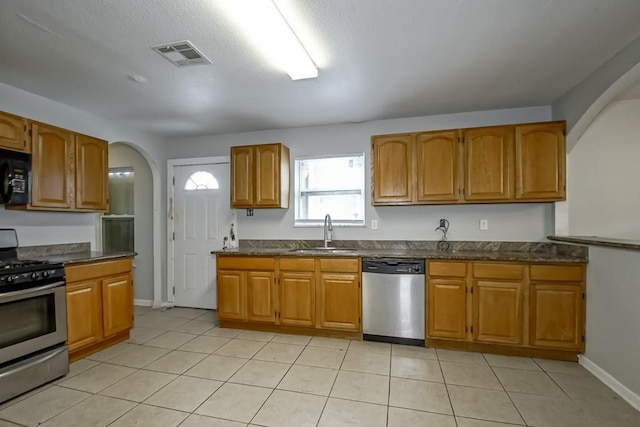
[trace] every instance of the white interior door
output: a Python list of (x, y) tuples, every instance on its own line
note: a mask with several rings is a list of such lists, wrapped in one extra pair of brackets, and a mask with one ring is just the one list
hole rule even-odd
[(174, 306), (214, 309), (217, 308), (216, 293), (216, 277), (215, 256), (211, 255), (211, 251), (221, 249), (223, 245), (223, 237), (229, 233), (230, 201), (229, 183), (230, 175), (228, 163), (174, 166), (175, 185), (174, 190), (174, 229), (175, 233), (174, 248)]

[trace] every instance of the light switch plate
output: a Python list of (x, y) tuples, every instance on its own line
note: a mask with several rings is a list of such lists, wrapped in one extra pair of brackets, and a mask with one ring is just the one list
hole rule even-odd
[(482, 231), (487, 231), (488, 229), (488, 220), (484, 219), (481, 219), (479, 223), (479, 229)]
[(378, 220), (374, 220), (376, 219), (372, 220), (371, 221), (371, 229), (375, 230), (378, 229)]

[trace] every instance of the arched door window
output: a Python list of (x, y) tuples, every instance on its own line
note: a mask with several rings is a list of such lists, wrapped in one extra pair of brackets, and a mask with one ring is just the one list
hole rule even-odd
[(184, 190), (190, 191), (195, 190), (209, 190), (218, 189), (219, 185), (217, 180), (210, 172), (204, 171), (197, 171), (190, 175), (187, 179), (184, 188)]

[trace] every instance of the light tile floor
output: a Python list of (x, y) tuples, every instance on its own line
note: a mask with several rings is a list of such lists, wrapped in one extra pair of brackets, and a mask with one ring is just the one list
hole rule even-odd
[(0, 405), (0, 426), (147, 426), (218, 427), (263, 426), (279, 427), (324, 426), (364, 426), (503, 427), (508, 425), (590, 427), (603, 426), (640, 427), (640, 414), (578, 364), (572, 363), (392, 345), (378, 343), (216, 328), (214, 312), (179, 307), (161, 311), (136, 306), (136, 325), (129, 340), (74, 363), (66, 377)]

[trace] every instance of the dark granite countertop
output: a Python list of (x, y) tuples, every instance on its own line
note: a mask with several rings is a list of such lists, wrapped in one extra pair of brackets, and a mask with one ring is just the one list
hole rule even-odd
[(601, 237), (597, 236), (548, 236), (548, 240), (556, 241), (573, 243), (589, 245), (609, 247), (632, 250), (640, 250), (640, 241), (636, 240)]
[(91, 251), (87, 251), (81, 252), (63, 254), (49, 255), (43, 256), (35, 259), (41, 259), (53, 262), (61, 262), (66, 265), (67, 264), (81, 263), (85, 262), (98, 261), (121, 258), (132, 257), (138, 254), (134, 252), (113, 252)]
[(478, 250), (456, 250), (445, 252), (434, 250), (406, 249), (356, 249), (347, 251), (343, 249), (337, 252), (308, 250), (301, 251), (287, 247), (283, 248), (267, 248), (247, 247), (243, 248), (214, 251), (210, 253), (217, 255), (275, 256), (308, 257), (363, 257), (382, 258), (386, 257), (403, 258), (423, 258), (435, 260), (467, 260), (490, 261), (508, 261), (554, 263), (584, 263), (589, 262), (585, 256), (566, 255), (562, 254), (531, 251)]

